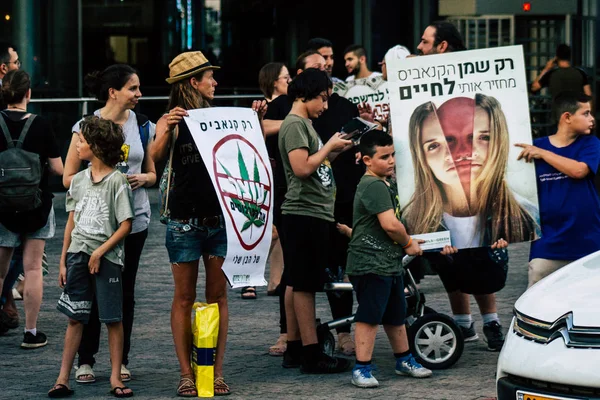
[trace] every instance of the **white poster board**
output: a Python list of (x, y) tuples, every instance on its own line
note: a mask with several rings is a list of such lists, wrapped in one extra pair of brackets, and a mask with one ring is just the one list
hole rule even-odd
[(223, 266), (223, 270), (233, 288), (247, 286), (263, 286), (267, 284), (264, 278), (264, 272), (272, 237), (272, 203), (273, 199), (272, 186), (272, 173), (263, 136), (256, 113), (248, 108), (225, 107), (199, 109), (188, 111), (189, 117), (184, 118), (209, 173), (219, 200), (225, 221), (227, 236), (227, 254)]
[(363, 103), (369, 104), (374, 111), (374, 116), (376, 120), (384, 119), (387, 120), (389, 116), (389, 102), (388, 83), (383, 79), (382, 75), (378, 75), (367, 78), (356, 79), (349, 82), (339, 82), (334, 85), (333, 91), (341, 96), (346, 98), (356, 105)]
[(400, 202), (410, 233), (419, 235), (449, 229), (453, 245), (462, 248), (486, 246), (501, 238), (511, 242), (529, 241), (539, 234), (539, 212), (534, 164), (516, 160), (520, 150), (514, 143), (532, 143), (525, 64), (521, 45), (391, 60), (387, 63), (390, 98), (390, 106), (396, 155), (396, 169)]

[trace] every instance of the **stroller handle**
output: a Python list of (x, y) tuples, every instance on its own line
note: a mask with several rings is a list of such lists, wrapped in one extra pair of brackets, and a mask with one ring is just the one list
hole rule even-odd
[(415, 256), (405, 255), (402, 260), (402, 267), (405, 267), (412, 261), (417, 257)]

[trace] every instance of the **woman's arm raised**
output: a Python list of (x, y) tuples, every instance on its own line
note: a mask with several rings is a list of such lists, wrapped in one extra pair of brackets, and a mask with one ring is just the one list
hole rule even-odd
[(62, 182), (64, 186), (67, 190), (70, 186), (72, 178), (77, 174), (81, 165), (81, 161), (78, 156), (76, 147), (79, 140), (79, 132), (73, 132), (71, 140), (65, 162)]

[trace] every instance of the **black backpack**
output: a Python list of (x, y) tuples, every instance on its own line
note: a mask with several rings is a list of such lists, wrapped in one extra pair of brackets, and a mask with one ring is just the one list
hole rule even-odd
[(0, 127), (6, 139), (7, 145), (7, 149), (0, 153), (0, 209), (3, 212), (17, 212), (33, 210), (39, 207), (42, 203), (41, 197), (42, 193), (39, 187), (42, 175), (42, 169), (39, 155), (22, 149), (23, 144), (28, 131), (32, 123), (36, 116), (32, 113), (27, 120), (22, 130), (15, 146), (14, 141), (11, 136), (5, 121), (3, 114), (0, 113)]

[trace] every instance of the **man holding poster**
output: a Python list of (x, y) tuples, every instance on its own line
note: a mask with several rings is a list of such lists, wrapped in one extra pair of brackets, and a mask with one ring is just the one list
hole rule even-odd
[(394, 125), (394, 140), (398, 156), (397, 175), (400, 201), (409, 231), (413, 234), (430, 234), (448, 230), (452, 244), (462, 250), (450, 258), (431, 254), (426, 257), (440, 276), (448, 294), (454, 318), (461, 328), (466, 342), (478, 339), (470, 313), (469, 294), (474, 294), (479, 306), (484, 324), (483, 331), (490, 351), (500, 351), (504, 338), (497, 314), (494, 294), (505, 285), (508, 262), (507, 242), (531, 241), (539, 234), (539, 219), (534, 168), (518, 161), (511, 143), (531, 141), (526, 79), (522, 49), (518, 46), (454, 53), (465, 49), (461, 36), (453, 24), (446, 22), (433, 22), (424, 32), (417, 50), (424, 55), (445, 54), (425, 59), (420, 57), (389, 62), (387, 66), (390, 84), (391, 112)]

